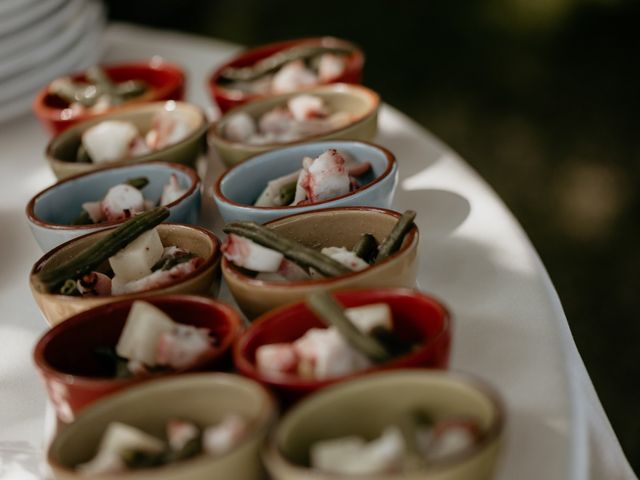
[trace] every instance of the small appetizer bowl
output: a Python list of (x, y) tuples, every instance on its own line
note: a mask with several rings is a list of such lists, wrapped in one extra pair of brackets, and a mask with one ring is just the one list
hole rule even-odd
[(79, 480), (86, 477), (75, 469), (76, 465), (89, 461), (97, 450), (101, 437), (111, 422), (120, 422), (140, 429), (159, 438), (164, 438), (165, 423), (172, 418), (188, 420), (203, 426), (219, 423), (227, 414), (238, 414), (248, 421), (249, 431), (240, 443), (228, 453), (214, 457), (203, 454), (188, 460), (153, 468), (98, 475), (101, 480), (207, 480), (212, 478), (257, 480), (263, 478), (264, 471), (259, 458), (259, 449), (276, 415), (274, 401), (268, 392), (256, 382), (239, 376), (223, 373), (197, 373), (164, 378), (144, 383), (105, 398), (82, 411), (76, 420), (58, 433), (49, 447), (47, 461), (56, 480)]
[(318, 441), (354, 435), (370, 439), (377, 437), (384, 428), (397, 422), (402, 415), (416, 409), (424, 410), (436, 420), (452, 417), (469, 417), (478, 422), (482, 434), (477, 442), (467, 449), (440, 460), (434, 460), (424, 468), (407, 473), (354, 475), (353, 478), (376, 480), (486, 480), (493, 477), (502, 441), (504, 426), (504, 407), (496, 392), (486, 384), (475, 378), (465, 375), (431, 371), (399, 370), (391, 372), (379, 373), (336, 385), (304, 400), (286, 414), (273, 433), (263, 452), (263, 459), (272, 478), (278, 480), (335, 480), (353, 477), (319, 471), (310, 467), (309, 453), (311, 445)]
[[(391, 206), (398, 176), (398, 168), (394, 155), (385, 148), (371, 143), (347, 140), (306, 143), (272, 151), (254, 157), (229, 169), (218, 178), (212, 189), (212, 196), (225, 222), (238, 221), (251, 221), (262, 223), (288, 215), (325, 208), (343, 206), (369, 206), (387, 208)], [(332, 147), (347, 154), (357, 163), (370, 162), (371, 170), (358, 178), (363, 186), (347, 194), (332, 199), (301, 206), (263, 207), (252, 205), (270, 180), (286, 175), (301, 169), (304, 156), (315, 158)]]
[[(162, 161), (179, 163), (193, 166), (206, 143), (203, 139), (209, 123), (202, 109), (194, 105), (184, 102), (166, 101), (132, 105), (122, 108), (115, 112), (103, 115), (97, 118), (81, 122), (56, 136), (50, 141), (46, 149), (47, 160), (53, 172), (58, 179), (107, 167), (152, 161)], [(188, 121), (191, 131), (187, 137), (178, 142), (156, 151), (119, 161), (100, 164), (80, 162), (76, 161), (77, 150), (81, 143), (82, 134), (91, 127), (106, 120), (118, 120), (132, 122), (144, 135), (151, 127), (153, 116), (162, 110), (179, 112)]]
[(324, 323), (302, 302), (282, 307), (259, 317), (234, 345), (234, 363), (239, 372), (260, 382), (272, 389), (285, 405), (290, 403), (329, 385), (381, 370), (405, 368), (447, 368), (451, 339), (451, 318), (446, 308), (433, 298), (414, 290), (379, 288), (336, 292), (335, 297), (346, 308), (361, 306), (376, 303), (387, 303), (391, 309), (393, 320), (393, 332), (400, 339), (412, 342), (419, 342), (419, 347), (410, 353), (364, 370), (357, 371), (350, 375), (325, 379), (306, 379), (294, 374), (265, 373), (257, 368), (255, 354), (257, 349), (265, 344), (282, 343), (290, 343), (301, 337), (311, 328), (325, 328)]
[(233, 109), (225, 114), (209, 128), (208, 141), (217, 151), (223, 163), (229, 167), (239, 163), (254, 155), (279, 148), (306, 142), (333, 139), (345, 139), (369, 141), (375, 137), (377, 130), (378, 111), (380, 103), (380, 99), (377, 93), (363, 86), (339, 83), (307, 89), (305, 93), (319, 97), (327, 104), (330, 111), (345, 111), (352, 115), (352, 120), (345, 126), (334, 130), (288, 142), (264, 144), (253, 144), (234, 142), (227, 139), (224, 134), (225, 127), (233, 115), (242, 112), (249, 114), (252, 118), (257, 118), (264, 113), (284, 104), (291, 98), (301, 94), (299, 92), (280, 95), (256, 101)]
[(181, 187), (188, 189), (181, 197), (167, 205), (170, 211), (169, 222), (192, 224), (197, 222), (200, 206), (200, 180), (196, 171), (185, 165), (162, 162), (148, 162), (150, 163), (110, 167), (77, 175), (60, 181), (36, 194), (28, 203), (26, 209), (27, 218), (33, 235), (43, 251), (47, 251), (65, 242), (82, 235), (117, 225), (123, 221), (106, 221), (98, 224), (72, 225), (73, 221), (82, 211), (82, 203), (100, 201), (111, 187), (137, 177), (145, 177), (150, 182), (143, 190), (144, 197), (157, 203), (162, 195), (163, 188), (169, 181), (171, 175), (175, 175)]
[(274, 43), (243, 51), (235, 57), (215, 70), (211, 75), (208, 81), (208, 85), (211, 97), (223, 113), (236, 106), (263, 98), (263, 95), (245, 92), (235, 89), (226, 88), (221, 82), (222, 72), (228, 67), (247, 67), (278, 52), (300, 46), (343, 47), (349, 48), (352, 52), (347, 58), (347, 63), (344, 71), (333, 79), (331, 83), (341, 82), (359, 84), (361, 80), (365, 57), (363, 51), (351, 42), (331, 37), (319, 37), (298, 39)]
[(213, 296), (219, 286), (220, 242), (214, 234), (202, 227), (167, 223), (156, 226), (163, 244), (181, 247), (205, 259), (204, 263), (193, 272), (169, 285), (126, 295), (104, 296), (70, 296), (42, 291), (38, 287), (34, 276), (46, 265), (57, 266), (71, 258), (109, 233), (113, 228), (91, 233), (71, 240), (49, 251), (33, 265), (30, 275), (30, 287), (35, 300), (49, 325), (55, 325), (76, 314), (103, 304), (132, 299), (140, 299), (162, 294), (194, 294)]
[[(419, 237), (418, 227), (414, 226), (406, 236), (399, 250), (388, 258), (363, 270), (334, 277), (300, 281), (282, 282), (260, 280), (238, 268), (225, 258), (222, 259), (222, 273), (231, 293), (243, 312), (251, 319), (280, 306), (302, 300), (314, 290), (321, 289), (332, 291), (356, 288), (391, 287), (414, 287), (418, 270), (417, 248)], [(401, 215), (396, 211), (369, 207), (344, 207), (324, 209), (289, 216), (264, 224), (266, 226), (307, 246), (317, 249), (333, 246), (341, 246), (351, 249), (364, 233), (368, 233), (374, 236), (378, 242), (382, 241), (391, 231)]]
[(208, 298), (186, 295), (163, 295), (146, 300), (167, 314), (174, 322), (210, 330), (215, 340), (214, 349), (190, 368), (145, 376), (126, 378), (109, 377), (108, 367), (95, 353), (98, 347), (115, 347), (121, 334), (134, 299), (130, 299), (98, 306), (78, 314), (52, 328), (39, 339), (34, 351), (34, 361), (44, 380), (47, 391), (60, 421), (70, 423), (84, 407), (105, 396), (139, 383), (157, 378), (161, 375), (170, 375), (189, 371), (226, 369), (230, 362), (230, 347), (241, 331), (242, 321), (236, 311), (224, 304)]
[[(165, 61), (159, 57), (154, 57), (148, 60), (136, 62), (101, 66), (104, 71), (113, 81), (122, 82), (129, 80), (141, 80), (147, 83), (150, 87), (149, 91), (121, 106), (110, 107), (105, 112), (95, 113), (88, 111), (75, 113), (68, 104), (48, 91), (49, 85), (43, 88), (34, 99), (32, 106), (33, 111), (45, 128), (52, 134), (58, 134), (76, 123), (126, 107), (132, 103), (151, 102), (165, 100), (182, 100), (184, 96), (185, 84), (185, 75), (183, 70), (176, 65)], [(82, 81), (86, 80), (84, 73), (76, 73), (69, 76), (75, 81)]]

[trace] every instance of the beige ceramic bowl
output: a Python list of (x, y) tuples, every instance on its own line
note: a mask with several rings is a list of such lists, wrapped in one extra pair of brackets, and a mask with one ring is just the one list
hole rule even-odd
[(259, 457), (259, 449), (276, 414), (274, 402), (269, 393), (257, 383), (239, 376), (221, 373), (203, 373), (156, 380), (120, 392), (97, 402), (83, 411), (75, 421), (56, 435), (48, 451), (47, 460), (57, 480), (77, 480), (84, 478), (75, 471), (74, 467), (91, 459), (94, 455), (102, 435), (109, 424), (114, 421), (126, 423), (153, 435), (163, 438), (166, 421), (172, 418), (188, 419), (204, 426), (215, 424), (227, 414), (236, 413), (250, 422), (250, 432), (240, 444), (227, 454), (217, 457), (202, 455), (176, 464), (124, 473), (97, 475), (100, 480), (202, 480), (221, 479), (256, 480), (264, 476)]
[[(204, 113), (199, 107), (185, 102), (167, 101), (126, 106), (113, 113), (103, 115), (95, 119), (84, 121), (69, 128), (53, 138), (47, 146), (46, 153), (47, 159), (51, 168), (58, 179), (62, 179), (74, 175), (84, 173), (103, 167), (109, 167), (149, 161), (162, 161), (186, 164), (193, 167), (206, 142), (203, 139), (208, 127), (208, 122)], [(188, 121), (192, 132), (183, 140), (160, 150), (147, 154), (116, 162), (110, 162), (99, 165), (92, 163), (80, 163), (75, 161), (77, 151), (84, 131), (96, 124), (108, 120), (119, 120), (132, 122), (143, 135), (151, 129), (151, 122), (154, 115), (163, 110), (180, 112)]]
[(229, 167), (239, 163), (254, 155), (279, 148), (305, 142), (335, 139), (344, 139), (370, 141), (375, 137), (377, 130), (377, 121), (380, 99), (377, 93), (365, 87), (357, 85), (337, 83), (305, 90), (304, 93), (322, 98), (327, 105), (330, 112), (347, 111), (353, 116), (352, 121), (345, 127), (317, 135), (309, 136), (299, 140), (288, 142), (254, 145), (229, 141), (223, 135), (225, 127), (231, 117), (237, 113), (244, 112), (257, 119), (263, 114), (275, 107), (285, 105), (290, 98), (302, 94), (297, 92), (271, 97), (242, 105), (231, 110), (221, 117), (219, 121), (211, 125), (208, 135), (208, 141), (217, 151), (223, 163)]
[[(503, 434), (504, 412), (501, 402), (492, 388), (473, 378), (461, 375), (434, 371), (399, 370), (387, 373), (374, 374), (329, 388), (301, 402), (284, 416), (263, 451), (263, 459), (272, 478), (276, 480), (335, 480), (339, 479), (378, 480), (488, 480), (493, 476)], [(433, 463), (425, 469), (405, 474), (360, 475), (344, 476), (317, 471), (309, 467), (308, 453), (311, 445), (320, 440), (352, 435), (358, 435), (369, 439), (374, 438), (387, 426), (394, 423), (401, 414), (416, 408), (429, 412), (436, 419), (452, 416), (469, 416), (479, 421), (483, 434), (481, 440), (471, 449)]]
[(47, 264), (55, 266), (70, 258), (110, 232), (111, 228), (79, 237), (63, 244), (48, 252), (35, 263), (30, 273), (30, 284), (32, 293), (47, 322), (52, 326), (78, 313), (103, 304), (127, 299), (148, 297), (153, 295), (186, 293), (211, 296), (216, 294), (219, 286), (219, 263), (220, 258), (219, 241), (210, 231), (199, 227), (176, 224), (164, 223), (157, 227), (164, 246), (173, 245), (182, 247), (205, 259), (205, 263), (192, 273), (179, 281), (168, 286), (127, 295), (96, 297), (85, 297), (69, 296), (41, 291), (32, 278)]
[[(279, 306), (304, 299), (311, 292), (320, 288), (332, 291), (337, 290), (373, 287), (414, 287), (418, 270), (417, 248), (419, 240), (419, 230), (415, 226), (406, 237), (399, 251), (385, 260), (362, 271), (325, 279), (291, 282), (269, 282), (256, 279), (244, 273), (223, 257), (222, 264), (223, 275), (234, 298), (244, 313), (250, 318), (254, 318), (263, 313)], [(368, 207), (342, 207), (325, 209), (288, 216), (265, 224), (270, 228), (307, 246), (317, 249), (332, 246), (341, 246), (351, 249), (364, 233), (372, 234), (378, 242), (384, 240), (400, 217), (400, 213), (390, 210)]]

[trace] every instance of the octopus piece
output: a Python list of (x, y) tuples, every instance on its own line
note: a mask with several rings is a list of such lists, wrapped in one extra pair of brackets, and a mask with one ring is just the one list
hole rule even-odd
[(259, 129), (261, 134), (275, 136), (284, 135), (290, 132), (294, 126), (294, 119), (290, 111), (284, 107), (277, 107), (265, 113), (259, 120)]
[(325, 247), (320, 252), (335, 260), (354, 271), (360, 271), (369, 267), (369, 264), (359, 257), (353, 252), (343, 247)]
[(169, 445), (171, 449), (177, 451), (182, 450), (187, 443), (195, 439), (199, 436), (200, 432), (196, 425), (187, 421), (176, 419), (172, 419), (167, 423), (166, 434)]
[(81, 279), (77, 280), (77, 289), (82, 296), (107, 296), (111, 294), (111, 278), (104, 274), (99, 272), (93, 271), (83, 276)]
[(188, 189), (181, 187), (177, 177), (174, 173), (170, 177), (168, 184), (164, 185), (160, 201), (160, 206), (165, 206), (177, 200), (181, 197), (187, 193)]
[(233, 142), (245, 142), (250, 138), (257, 133), (257, 130), (255, 122), (251, 116), (245, 112), (240, 112), (230, 117), (228, 122), (225, 124), (223, 132), (224, 136), (229, 140)]
[(188, 122), (177, 112), (162, 111), (155, 115), (152, 121), (152, 128), (146, 135), (145, 140), (148, 147), (152, 150), (158, 150), (179, 142), (188, 136), (191, 130)]
[(229, 234), (222, 245), (221, 249), (226, 259), (238, 266), (258, 272), (276, 272), (279, 268), (281, 263), (284, 258), (283, 254), (274, 250), (267, 248), (248, 239), (234, 234)]
[(82, 136), (82, 144), (94, 163), (104, 163), (118, 161), (130, 156), (130, 150), (139, 135), (137, 128), (131, 122), (117, 121), (104, 121), (86, 130)]
[(293, 345), (289, 343), (275, 343), (261, 346), (256, 351), (256, 365), (258, 370), (265, 373), (295, 373), (298, 367), (299, 357)]
[(101, 208), (105, 218), (109, 221), (117, 221), (126, 219), (137, 213), (141, 212), (145, 210), (145, 200), (141, 191), (134, 187), (126, 184), (119, 184), (110, 188), (106, 195), (101, 202)]
[(338, 77), (343, 74), (346, 68), (346, 60), (344, 56), (328, 53), (321, 55), (318, 64), (318, 77), (321, 82), (326, 83), (337, 78)]
[(293, 205), (298, 205), (305, 201), (309, 203), (314, 203), (333, 198), (349, 193), (350, 189), (350, 181), (349, 174), (345, 166), (345, 158), (335, 149), (331, 149), (326, 151), (314, 160), (307, 156), (303, 161), (303, 171), (299, 177), (294, 200)]
[(328, 115), (328, 111), (322, 99), (316, 96), (305, 94), (293, 97), (287, 102), (287, 106), (294, 119), (301, 122), (312, 119), (324, 118)]
[(272, 92), (277, 94), (282, 93), (286, 93), (313, 86), (318, 84), (318, 78), (314, 72), (308, 68), (302, 60), (295, 60), (286, 64), (274, 75), (272, 83)]
[(241, 416), (234, 414), (229, 414), (219, 424), (212, 426), (206, 428), (203, 433), (203, 450), (209, 454), (216, 456), (222, 455), (228, 452), (238, 444), (246, 434), (248, 429), (247, 421)]
[(97, 201), (95, 202), (86, 202), (82, 204), (82, 209), (86, 211), (90, 218), (93, 223), (98, 223), (102, 222), (106, 220), (106, 218), (102, 209), (102, 201)]
[(194, 257), (187, 261), (178, 264), (168, 270), (158, 270), (140, 279), (127, 282), (120, 280), (116, 275), (112, 280), (112, 295), (120, 295), (138, 292), (162, 287), (178, 281), (194, 272), (205, 260), (201, 257)]
[(182, 325), (176, 324), (173, 330), (169, 332), (163, 332), (160, 336), (156, 349), (156, 364), (166, 366), (176, 369), (184, 369), (194, 365), (201, 357), (212, 350), (211, 341), (208, 329), (198, 328), (188, 325)]

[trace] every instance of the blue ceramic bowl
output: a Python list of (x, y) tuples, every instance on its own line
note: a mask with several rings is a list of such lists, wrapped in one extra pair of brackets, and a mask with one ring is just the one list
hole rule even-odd
[(172, 174), (176, 175), (181, 186), (189, 189), (184, 195), (168, 205), (170, 216), (167, 221), (177, 223), (194, 224), (198, 220), (200, 205), (200, 182), (197, 172), (191, 168), (180, 164), (161, 162), (149, 162), (140, 164), (105, 168), (67, 178), (36, 194), (29, 202), (26, 208), (29, 225), (37, 242), (44, 251), (48, 251), (57, 246), (76, 237), (117, 225), (122, 221), (103, 222), (99, 224), (81, 225), (70, 225), (82, 211), (81, 206), (84, 202), (97, 201), (103, 198), (111, 187), (133, 177), (146, 177), (150, 182), (143, 190), (144, 197), (155, 202), (159, 201), (163, 187), (169, 180)]
[[(390, 208), (398, 179), (398, 169), (394, 154), (383, 147), (367, 142), (351, 140), (329, 140), (305, 143), (260, 154), (253, 157), (231, 168), (221, 175), (213, 186), (211, 194), (225, 222), (238, 221), (250, 221), (262, 223), (290, 215), (324, 208), (354, 206), (362, 206)], [(369, 162), (372, 168), (358, 179), (362, 186), (349, 194), (309, 205), (274, 207), (259, 207), (252, 205), (269, 181), (302, 168), (302, 159), (306, 156), (314, 158), (331, 148), (346, 152), (357, 162)]]

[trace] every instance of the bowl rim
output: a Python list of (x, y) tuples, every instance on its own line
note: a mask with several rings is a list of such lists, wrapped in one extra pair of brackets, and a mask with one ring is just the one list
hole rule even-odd
[[(178, 462), (163, 465), (157, 468), (147, 468), (122, 472), (118, 474), (123, 480), (149, 478), (149, 474), (161, 472), (169, 470), (175, 474), (180, 470), (186, 470), (197, 465), (218, 462), (242, 448), (254, 440), (256, 435), (266, 435), (278, 417), (275, 398), (272, 393), (259, 383), (246, 377), (226, 372), (190, 372), (177, 375), (156, 378), (130, 387), (93, 403), (79, 413), (73, 423), (76, 424), (95, 411), (99, 413), (111, 410), (110, 404), (117, 397), (141, 390), (172, 387), (167, 383), (179, 383), (214, 381), (219, 385), (225, 385), (243, 383), (253, 389), (261, 398), (257, 414), (250, 424), (253, 428), (249, 432), (236, 446), (229, 451), (219, 456), (201, 455)], [(69, 435), (69, 428), (58, 430), (48, 447), (46, 453), (46, 462), (50, 467), (72, 475), (77, 479), (85, 478), (77, 473), (76, 469), (62, 464), (53, 458), (53, 450), (62, 437)], [(100, 474), (95, 478), (101, 478)]]
[[(214, 267), (220, 260), (221, 254), (220, 245), (220, 241), (214, 233), (203, 227), (196, 225), (191, 225), (168, 222), (162, 222), (154, 228), (173, 227), (178, 227), (179, 229), (196, 231), (200, 236), (204, 236), (210, 243), (213, 251), (209, 257), (205, 258), (205, 262), (193, 271), (184, 277), (173, 283), (142, 291), (121, 295), (112, 295), (101, 297), (87, 297), (87, 300), (93, 300), (103, 298), (110, 303), (118, 301), (139, 298), (141, 295), (146, 296), (155, 292), (160, 292), (164, 289), (177, 286), (197, 277)], [(39, 295), (55, 298), (61, 301), (81, 301), (85, 298), (65, 295), (57, 293), (45, 292), (36, 289), (34, 285), (33, 278), (51, 258), (55, 257), (59, 252), (74, 243), (92, 236), (103, 235), (117, 227), (110, 227), (105, 229), (94, 231), (67, 241), (55, 247), (46, 253), (35, 262), (30, 271), (29, 276), (29, 281), (31, 289)]]
[[(431, 463), (415, 473), (441, 471), (466, 462), (499, 441), (503, 433), (506, 422), (506, 409), (504, 401), (496, 389), (486, 381), (471, 373), (460, 371), (444, 371), (428, 369), (399, 369), (388, 371), (381, 371), (357, 378), (351, 381), (334, 384), (311, 396), (306, 397), (284, 414), (265, 442), (261, 454), (262, 458), (273, 456), (277, 462), (296, 472), (301, 473), (317, 472), (322, 474), (324, 478), (337, 480), (344, 477), (339, 474), (316, 470), (309, 467), (297, 464), (286, 457), (278, 443), (283, 426), (293, 414), (297, 412), (306, 405), (323, 402), (324, 397), (332, 395), (336, 390), (345, 389), (366, 389), (369, 383), (373, 383), (380, 380), (385, 381), (389, 377), (401, 380), (406, 377), (424, 376), (451, 385), (464, 385), (478, 393), (490, 403), (495, 414), (493, 420), (480, 439), (472, 446), (462, 451)], [(388, 480), (400, 480), (406, 477), (401, 474), (377, 474)], [(371, 474), (354, 474), (352, 478), (361, 480), (372, 478)], [(315, 476), (311, 476), (308, 480), (315, 480)]]
[[(219, 358), (231, 349), (237, 337), (242, 333), (243, 327), (242, 319), (236, 310), (226, 303), (212, 298), (188, 294), (165, 294), (141, 299), (131, 298), (109, 303), (98, 305), (90, 309), (80, 312), (57, 324), (44, 333), (37, 342), (32, 353), (33, 362), (41, 372), (66, 384), (72, 383), (76, 385), (80, 384), (85, 389), (99, 388), (106, 385), (123, 386), (175, 374), (196, 370)], [(67, 328), (96, 321), (95, 316), (98, 310), (109, 310), (108, 315), (112, 314), (112, 311), (130, 307), (136, 301), (144, 301), (154, 305), (161, 304), (201, 305), (206, 306), (208, 311), (216, 311), (221, 314), (221, 318), (230, 328), (229, 333), (221, 338), (222, 342), (216, 344), (213, 352), (199, 359), (197, 363), (187, 368), (181, 368), (145, 377), (117, 378), (90, 376), (67, 373), (55, 367), (46, 359), (45, 351), (50, 343), (59, 335), (65, 333)], [(111, 321), (104, 315), (100, 321), (105, 322)], [(177, 323), (183, 323), (173, 319)]]
[(186, 193), (165, 206), (170, 209), (190, 197), (200, 186), (200, 179), (196, 171), (192, 168), (186, 165), (173, 162), (155, 161), (151, 161), (138, 164), (111, 165), (106, 167), (78, 173), (60, 180), (39, 192), (30, 199), (26, 207), (26, 214), (29, 221), (34, 224), (44, 228), (55, 230), (85, 230), (89, 231), (94, 229), (118, 225), (126, 220), (119, 220), (107, 221), (95, 224), (79, 225), (71, 225), (47, 222), (35, 214), (35, 207), (37, 202), (46, 194), (51, 192), (64, 184), (75, 181), (82, 181), (86, 177), (97, 175), (101, 175), (104, 171), (144, 167), (148, 166), (153, 167), (161, 167), (173, 170), (178, 170), (187, 175), (191, 183)]
[[(407, 234), (400, 249), (382, 261), (359, 271), (355, 271), (332, 277), (304, 280), (300, 280), (283, 282), (260, 280), (244, 274), (222, 255), (221, 264), (222, 273), (225, 278), (230, 277), (236, 281), (252, 287), (280, 290), (285, 289), (325, 286), (370, 272), (394, 261), (411, 249), (419, 240), (419, 229), (416, 223)], [(318, 213), (329, 213), (333, 211), (353, 211), (366, 212), (395, 217), (397, 219), (401, 217), (402, 213), (392, 210), (378, 207), (358, 206), (343, 206), (318, 209), (290, 214), (264, 223), (264, 227), (279, 222), (287, 221), (293, 217), (314, 215)]]
[[(379, 94), (370, 88), (357, 84), (337, 82), (321, 85), (298, 91), (261, 98), (254, 101), (236, 106), (226, 112), (208, 127), (208, 138), (212, 138), (212, 143), (222, 145), (228, 148), (241, 149), (259, 154), (267, 150), (286, 147), (321, 140), (328, 136), (353, 128), (363, 123), (376, 114), (380, 107), (381, 99)], [(299, 95), (306, 94), (311, 95), (319, 93), (334, 93), (350, 95), (357, 95), (356, 91), (365, 97), (369, 105), (366, 111), (353, 119), (344, 126), (298, 139), (284, 142), (276, 142), (260, 144), (253, 144), (231, 141), (225, 138), (218, 130), (230, 117), (246, 110), (256, 108), (262, 104), (286, 100)]]
[[(186, 83), (186, 76), (185, 69), (177, 63), (166, 60), (163, 56), (156, 55), (147, 59), (110, 63), (102, 63), (96, 64), (106, 71), (124, 68), (146, 68), (150, 70), (160, 70), (173, 75), (174, 79), (161, 87), (154, 89), (146, 99), (130, 101), (126, 104), (144, 103), (156, 101), (180, 86), (184, 87)], [(62, 112), (68, 108), (55, 108), (47, 106), (44, 101), (48, 93), (48, 89), (53, 80), (45, 85), (36, 95), (32, 103), (32, 108), (37, 116), (48, 121), (61, 122), (79, 122), (116, 111), (126, 107), (109, 107), (105, 112), (95, 113), (82, 112), (67, 118), (62, 118)], [(56, 79), (66, 76), (75, 77), (84, 75), (86, 71), (75, 71), (69, 74), (56, 77)]]
[[(137, 103), (126, 105), (115, 110), (77, 122), (52, 137), (49, 141), (45, 150), (45, 154), (48, 161), (53, 164), (64, 165), (75, 164), (86, 165), (89, 171), (100, 170), (108, 167), (150, 162), (149, 157), (164, 154), (196, 140), (205, 133), (209, 127), (208, 119), (203, 109), (199, 106), (190, 102), (171, 100), (160, 100), (160, 101)], [(93, 163), (83, 164), (73, 161), (63, 160), (54, 155), (53, 150), (61, 145), (65, 144), (75, 138), (80, 137), (89, 127), (105, 121), (111, 120), (114, 116), (127, 116), (133, 112), (146, 109), (150, 110), (149, 115), (154, 114), (161, 110), (165, 110), (164, 106), (174, 104), (174, 109), (184, 108), (191, 109), (198, 115), (200, 122), (189, 135), (178, 142), (168, 145), (161, 149), (142, 155), (130, 157), (102, 165)], [(127, 120), (123, 118), (119, 120)]]
[[(372, 188), (390, 176), (393, 172), (397, 170), (397, 161), (394, 154), (386, 148), (372, 142), (357, 140), (348, 140), (325, 140), (313, 142), (305, 142), (299, 145), (295, 145), (273, 151), (269, 151), (258, 154), (232, 166), (220, 174), (214, 183), (212, 193), (215, 200), (231, 205), (236, 208), (245, 210), (272, 211), (281, 211), (289, 209), (309, 209), (319, 205), (323, 205), (349, 197), (363, 192)], [(283, 154), (303, 146), (310, 146), (313, 144), (324, 144), (339, 143), (361, 144), (370, 149), (380, 151), (386, 160), (386, 166), (383, 172), (377, 176), (371, 181), (360, 187), (354, 190), (342, 195), (310, 204), (267, 207), (243, 204), (235, 201), (223, 194), (222, 189), (222, 182), (231, 175), (235, 173), (235, 169), (250, 162), (257, 162), (262, 159), (263, 155), (274, 154)], [(277, 157), (271, 162), (278, 162)], [(248, 168), (247, 164), (244, 168)]]
[[(275, 52), (281, 51), (287, 48), (308, 44), (322, 44), (328, 42), (349, 47), (353, 50), (352, 56), (355, 70), (362, 71), (365, 61), (365, 57), (364, 50), (357, 44), (351, 41), (330, 35), (323, 36), (316, 36), (295, 38), (268, 43), (249, 48), (244, 49), (226, 62), (215, 69), (210, 73), (205, 82), (206, 86), (210, 89), (212, 96), (217, 103), (216, 97), (220, 96), (229, 101), (238, 102), (242, 102), (253, 101), (258, 99), (271, 97), (271, 95), (266, 95), (254, 94), (226, 88), (218, 84), (223, 70), (245, 58), (246, 56), (259, 54), (266, 50), (276, 49)], [(332, 81), (319, 83), (319, 85), (327, 85)]]
[(234, 364), (240, 373), (248, 376), (276, 388), (293, 388), (311, 392), (329, 385), (349, 380), (381, 371), (396, 370), (395, 365), (406, 362), (423, 354), (444, 338), (452, 336), (453, 319), (449, 309), (443, 302), (434, 296), (416, 289), (397, 287), (377, 287), (373, 288), (363, 288), (341, 289), (331, 293), (337, 300), (354, 296), (368, 297), (373, 295), (375, 303), (384, 303), (383, 298), (400, 298), (411, 299), (424, 304), (428, 304), (435, 308), (442, 320), (442, 325), (434, 336), (430, 337), (426, 343), (421, 344), (417, 350), (397, 357), (381, 364), (375, 364), (365, 369), (358, 370), (349, 374), (323, 379), (305, 379), (293, 374), (279, 374), (273, 375), (260, 372), (244, 353), (245, 349), (257, 330), (263, 328), (269, 323), (291, 309), (298, 308), (306, 301), (295, 301), (271, 310), (261, 315), (251, 322), (250, 326), (236, 339), (232, 348)]

